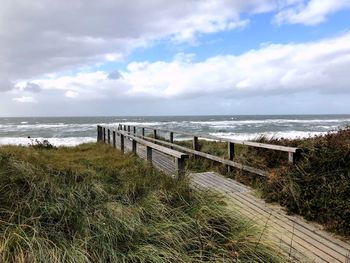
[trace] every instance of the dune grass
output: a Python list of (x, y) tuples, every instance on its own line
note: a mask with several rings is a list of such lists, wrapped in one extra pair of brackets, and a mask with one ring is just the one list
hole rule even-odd
[(253, 223), (227, 210), (222, 200), (209, 193), (191, 190), (185, 180), (181, 181), (175, 180), (150, 167), (143, 161), (130, 155), (124, 155), (106, 145), (98, 144), (87, 144), (72, 148), (18, 147), (12, 146), (0, 147), (0, 262), (195, 262), (284, 262), (276, 249), (264, 238), (263, 231)]

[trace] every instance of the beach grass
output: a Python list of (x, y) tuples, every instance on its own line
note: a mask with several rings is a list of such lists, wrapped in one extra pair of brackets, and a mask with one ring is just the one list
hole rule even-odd
[(59, 147), (50, 147), (46, 144), (28, 147), (14, 146), (0, 147), (0, 262), (202, 262), (283, 262), (279, 252), (265, 236), (263, 228), (244, 218), (227, 210), (224, 201), (210, 193), (192, 190), (186, 180), (175, 180), (152, 168), (145, 162), (131, 155), (124, 155), (109, 146), (101, 144), (86, 144), (71, 148)]

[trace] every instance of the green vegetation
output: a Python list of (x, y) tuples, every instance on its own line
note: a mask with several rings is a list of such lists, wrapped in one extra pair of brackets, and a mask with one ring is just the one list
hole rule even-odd
[[(350, 238), (350, 126), (322, 136), (311, 137), (306, 139), (268, 139), (261, 137), (257, 141), (261, 142), (302, 148), (302, 152), (295, 165), (288, 165), (287, 160), (287, 153), (249, 147), (235, 147), (235, 158), (238, 162), (268, 171), (270, 175), (266, 178), (236, 170), (232, 173), (227, 173), (226, 167), (210, 161), (199, 158), (190, 160), (187, 168), (195, 171), (214, 170), (252, 186), (258, 189), (263, 198), (271, 202), (278, 202), (287, 208), (289, 212), (302, 215), (307, 219), (319, 222), (329, 230)], [(227, 143), (200, 141), (203, 151), (219, 156), (226, 157)], [(191, 141), (178, 143), (190, 147)]]
[[(283, 166), (277, 169), (274, 169), (270, 176), (264, 182), (261, 188), (263, 195), (267, 200), (276, 201), (287, 207), (290, 212), (301, 214), (307, 219), (316, 221), (322, 224), (328, 229), (350, 238), (350, 132), (350, 128), (346, 128), (338, 131), (338, 132), (306, 139), (288, 140), (272, 140), (271, 143), (300, 147), (303, 151), (298, 162), (295, 166)], [(265, 155), (264, 159), (268, 160), (274, 157)], [(275, 165), (273, 162), (269, 165)]]
[(278, 262), (282, 261), (278, 254), (262, 236), (263, 231), (251, 222), (229, 212), (225, 209), (223, 201), (210, 194), (191, 190), (186, 181), (175, 180), (153, 169), (141, 160), (130, 155), (123, 155), (109, 146), (98, 144), (87, 144), (72, 148), (62, 148), (46, 147), (47, 143), (29, 147), (0, 147), (0, 262), (181, 262)]

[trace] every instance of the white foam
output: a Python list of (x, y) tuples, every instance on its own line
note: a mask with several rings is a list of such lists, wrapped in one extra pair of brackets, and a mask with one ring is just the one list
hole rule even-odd
[[(48, 140), (49, 142), (55, 146), (75, 146), (83, 143), (87, 143), (96, 142), (96, 138), (94, 137), (76, 137), (56, 138), (45, 138), (39, 137), (41, 138), (32, 138), (33, 140), (37, 139), (40, 141), (44, 140)], [(22, 145), (26, 146), (31, 143), (31, 140), (26, 137), (0, 137), (0, 145)]]
[(293, 131), (289, 131), (287, 132), (273, 132), (251, 133), (210, 133), (210, 135), (218, 137), (230, 139), (245, 140), (253, 140), (258, 138), (262, 136), (264, 136), (269, 139), (274, 138), (285, 138), (289, 139), (304, 138), (310, 137), (318, 135), (326, 134), (328, 132), (315, 132)]
[(110, 123), (106, 123), (106, 125), (112, 126), (120, 124), (125, 125), (136, 126), (140, 125), (138, 126), (151, 126), (162, 125), (165, 123), (157, 122), (121, 122), (116, 124)]
[(275, 124), (296, 123), (341, 123), (345, 122), (350, 123), (350, 119), (313, 119), (309, 120), (287, 119), (266, 119), (264, 120), (240, 120), (218, 121), (190, 121), (191, 125), (192, 124), (211, 125), (219, 127), (228, 127), (237, 125), (254, 124), (269, 124), (273, 123)]

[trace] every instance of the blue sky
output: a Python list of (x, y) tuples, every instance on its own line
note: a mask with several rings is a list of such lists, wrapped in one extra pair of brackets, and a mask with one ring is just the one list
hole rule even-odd
[(303, 114), (350, 113), (350, 73), (350, 0), (262, 0), (170, 1), (154, 0), (146, 2), (138, 0), (126, 1), (105, 0), (101, 1), (52, 2), (39, 0), (34, 3), (24, 3), (18, 0), (4, 0), (0, 14), (0, 93), (0, 116), (125, 115), (292, 114)]

